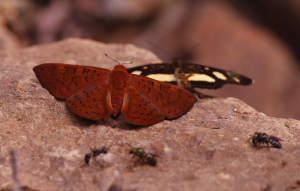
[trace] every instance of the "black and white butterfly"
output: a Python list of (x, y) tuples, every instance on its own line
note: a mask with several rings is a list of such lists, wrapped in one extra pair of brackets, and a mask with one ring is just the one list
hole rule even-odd
[(216, 89), (221, 88), (224, 84), (249, 85), (255, 81), (247, 77), (232, 71), (228, 71), (220, 69), (198, 64), (192, 63), (182, 63), (177, 59), (173, 59), (171, 63), (163, 63), (149, 64), (131, 68), (127, 69), (129, 73), (146, 76), (150, 78), (169, 83), (181, 86), (185, 88), (198, 95), (199, 98), (206, 97), (212, 97), (201, 93), (195, 90), (195, 88), (210, 89)]

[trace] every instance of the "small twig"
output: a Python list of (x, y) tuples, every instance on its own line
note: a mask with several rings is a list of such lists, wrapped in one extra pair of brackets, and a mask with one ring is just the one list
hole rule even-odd
[(17, 152), (14, 150), (12, 150), (11, 153), (11, 160), (12, 164), (13, 178), (12, 176), (14, 183), (13, 190), (16, 191), (21, 191), (21, 185), (19, 177), (19, 170), (17, 158)]

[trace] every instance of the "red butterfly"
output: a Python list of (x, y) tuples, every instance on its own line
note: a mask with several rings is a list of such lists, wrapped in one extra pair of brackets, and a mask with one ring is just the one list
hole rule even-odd
[(177, 118), (188, 112), (197, 100), (195, 96), (187, 90), (180, 87), (162, 82), (139, 75), (129, 74), (123, 65), (116, 65), (113, 70), (87, 66), (48, 63), (39, 65), (33, 69), (42, 86), (50, 92), (54, 97), (61, 99), (66, 99), (67, 107), (74, 113), (80, 116), (88, 119), (97, 120), (113, 116), (117, 117), (121, 112), (128, 123), (140, 125), (151, 125), (162, 121), (166, 118), (171, 119)]

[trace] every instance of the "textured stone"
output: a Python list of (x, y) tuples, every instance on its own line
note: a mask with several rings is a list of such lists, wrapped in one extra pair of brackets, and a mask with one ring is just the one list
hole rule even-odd
[[(132, 126), (119, 120), (109, 119), (97, 122), (89, 121), (75, 116), (67, 110), (63, 101), (59, 101), (52, 97), (39, 83), (32, 70), (34, 66), (47, 62), (57, 62), (73, 64), (90, 65), (112, 69), (116, 63), (104, 56), (104, 52), (121, 62), (133, 61), (133, 65), (149, 62), (158, 62), (157, 57), (150, 52), (131, 45), (97, 43), (89, 40), (68, 39), (57, 43), (35, 46), (21, 50), (0, 52), (0, 93), (1, 97), (0, 102), (0, 189), (11, 188), (13, 184), (10, 158), (9, 154), (11, 150), (16, 150), (18, 155), (19, 171), (22, 186), (27, 186), (32, 189), (45, 190), (106, 190), (114, 184), (125, 190), (201, 190), (205, 191), (222, 190), (283, 190), (300, 189), (300, 164), (299, 160), (300, 122), (293, 119), (282, 119), (270, 117), (257, 111), (236, 98), (222, 98), (199, 100), (187, 114), (175, 120), (170, 121), (166, 120), (153, 126), (145, 127)], [(158, 152), (157, 166), (153, 167), (148, 165), (134, 166), (135, 158), (127, 153), (133, 147), (156, 148)], [(258, 130), (283, 139), (283, 149), (268, 148), (255, 149), (251, 146), (249, 139)], [(97, 162), (93, 162), (88, 166), (84, 165), (84, 156), (94, 148), (100, 148), (104, 146), (109, 147), (109, 153), (98, 157)]]

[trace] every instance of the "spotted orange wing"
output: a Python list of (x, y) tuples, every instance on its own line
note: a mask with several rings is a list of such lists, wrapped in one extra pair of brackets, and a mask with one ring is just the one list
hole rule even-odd
[(195, 96), (189, 91), (179, 87), (142, 76), (131, 74), (129, 74), (130, 84), (124, 99), (122, 110), (122, 114), (126, 120), (134, 124), (154, 124), (163, 120), (166, 118), (171, 119), (177, 118), (188, 112), (197, 100)]
[(112, 113), (112, 108), (110, 100), (109, 89), (109, 76), (111, 72), (110, 70), (95, 67), (74, 65), (62, 64), (49, 63), (47, 64), (42, 64), (37, 66), (33, 69), (38, 79), (43, 87), (48, 90), (50, 94), (57, 98), (66, 99), (67, 106), (72, 112), (82, 117), (90, 119), (98, 119), (110, 117)]
[[(74, 113), (82, 117), (95, 120), (110, 117), (113, 112), (113, 104), (117, 109), (121, 103), (121, 112), (129, 123), (141, 125), (151, 125), (159, 122), (165, 119), (173, 119), (179, 117), (187, 112), (197, 100), (190, 92), (182, 88), (142, 76), (128, 74), (125, 67), (121, 65), (116, 66), (114, 70), (112, 71), (100, 68), (83, 66), (60, 64), (43, 64), (34, 68), (37, 77), (44, 88), (45, 88), (54, 96), (61, 99), (66, 99), (66, 103), (69, 109)], [(113, 73), (118, 75), (110, 75)], [(115, 96), (113, 101), (112, 96)]]
[(42, 86), (48, 90), (53, 96), (61, 99), (65, 99), (78, 92), (86, 89), (108, 80), (108, 77), (111, 72), (110, 70), (101, 68), (86, 66), (74, 65), (62, 64), (50, 63), (42, 64), (37, 66), (33, 69)]

